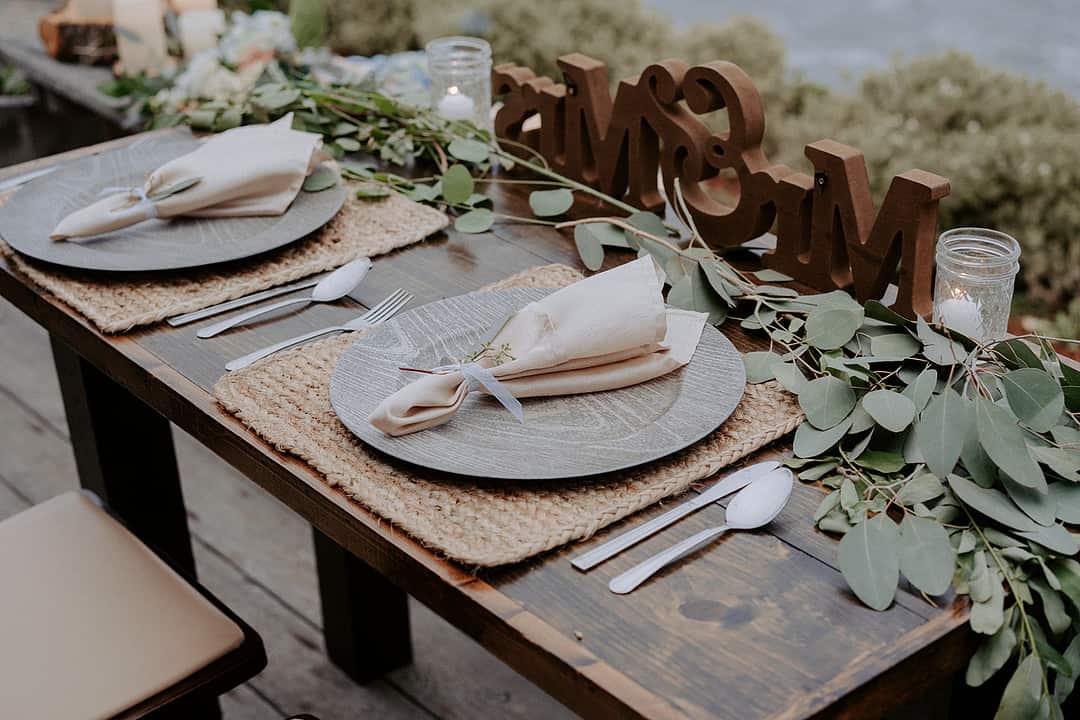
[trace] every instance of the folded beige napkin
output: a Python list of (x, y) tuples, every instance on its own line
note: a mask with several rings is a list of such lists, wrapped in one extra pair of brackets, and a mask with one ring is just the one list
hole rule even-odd
[[(55, 240), (96, 235), (117, 230), (151, 218), (165, 218), (183, 215), (198, 217), (270, 216), (283, 214), (295, 198), (308, 174), (324, 158), (321, 135), (293, 130), (291, 114), (271, 124), (234, 128), (213, 137), (192, 152), (166, 163), (151, 174), (141, 188), (105, 188), (116, 193), (70, 214), (60, 221), (49, 237)], [(195, 180), (199, 182), (159, 199), (154, 198), (184, 187)]]
[[(498, 390), (503, 390), (514, 398), (562, 395), (618, 389), (659, 377), (690, 362), (708, 316), (701, 313), (665, 308), (662, 295), (663, 274), (648, 256), (573, 284), (529, 305), (514, 314), (489, 344), (494, 350), (506, 345), (512, 358), (496, 365), (490, 355), (475, 361), (498, 381)], [(368, 418), (372, 425), (388, 435), (399, 436), (429, 428), (449, 421), (472, 389), (486, 390), (474, 371), (467, 368), (426, 375), (385, 399)]]

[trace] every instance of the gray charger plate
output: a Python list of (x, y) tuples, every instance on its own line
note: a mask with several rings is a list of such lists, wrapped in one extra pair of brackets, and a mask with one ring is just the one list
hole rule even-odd
[(53, 241), (47, 236), (63, 217), (100, 199), (99, 194), (105, 187), (141, 186), (148, 174), (166, 162), (196, 149), (199, 145), (188, 130), (179, 130), (140, 141), (134, 149), (123, 148), (69, 162), (54, 172), (27, 183), (0, 208), (0, 238), (26, 256), (49, 263), (81, 269), (131, 272), (190, 268), (243, 259), (287, 245), (321, 228), (340, 210), (346, 195), (342, 185), (315, 193), (301, 191), (287, 211), (282, 216), (208, 219), (184, 218), (146, 221), (116, 232), (72, 241)]
[(473, 391), (447, 424), (401, 437), (389, 437), (369, 424), (368, 415), (384, 398), (417, 377), (397, 369), (403, 366), (430, 368), (459, 360), (473, 353), (490, 327), (513, 311), (551, 292), (535, 288), (488, 292), (476, 292), (431, 303), (402, 314), (373, 330), (344, 351), (330, 379), (330, 398), (335, 411), (346, 427), (367, 444), (393, 457), (421, 467), (466, 476), (515, 480), (581, 477), (625, 469), (670, 455), (695, 443), (720, 426), (734, 410), (744, 393), (745, 371), (741, 355), (721, 332), (707, 325), (692, 361), (680, 370), (642, 384), (607, 392), (522, 400), (526, 423), (520, 424), (491, 397)]

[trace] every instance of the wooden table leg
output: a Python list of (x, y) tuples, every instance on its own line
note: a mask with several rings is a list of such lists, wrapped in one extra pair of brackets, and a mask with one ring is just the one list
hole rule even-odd
[[(194, 581), (196, 574), (187, 519), (169, 422), (121, 386), (54, 337), (51, 341), (54, 360), (60, 384), (80, 485), (98, 495), (139, 539), (168, 557)], [(183, 708), (168, 708), (161, 717), (221, 718), (217, 698), (193, 699), (183, 702)]]
[(364, 683), (377, 679), (390, 671), (410, 663), (412, 658), (407, 595), (376, 571), (317, 529), (313, 529), (322, 611), (324, 640), (329, 658), (357, 682)]

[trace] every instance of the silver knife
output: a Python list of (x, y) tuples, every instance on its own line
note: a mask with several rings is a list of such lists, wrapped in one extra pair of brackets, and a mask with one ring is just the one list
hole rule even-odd
[(748, 485), (754, 480), (779, 468), (781, 463), (774, 461), (765, 461), (740, 470), (725, 477), (695, 497), (656, 517), (612, 539), (572, 560), (572, 565), (579, 570), (586, 571), (692, 513)]
[(0, 182), (0, 191), (2, 191), (17, 187), (27, 183), (34, 179), (51, 173), (58, 169), (61, 165), (54, 165), (48, 167), (28, 172)]
[(241, 307), (291, 292), (315, 286), (327, 273), (323, 273), (294, 283), (285, 285), (258, 292), (192, 312), (168, 318), (167, 323), (173, 327), (177, 327)]

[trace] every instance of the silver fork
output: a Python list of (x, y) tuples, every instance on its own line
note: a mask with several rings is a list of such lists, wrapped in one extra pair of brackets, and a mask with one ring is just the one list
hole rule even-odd
[(374, 326), (389, 319), (407, 305), (415, 296), (399, 288), (392, 294), (360, 316), (342, 325), (326, 327), (297, 336), (263, 348), (230, 361), (226, 364), (225, 369), (231, 371), (246, 367), (259, 360), (281, 350), (296, 346), (322, 336), (342, 332), (350, 332)]

